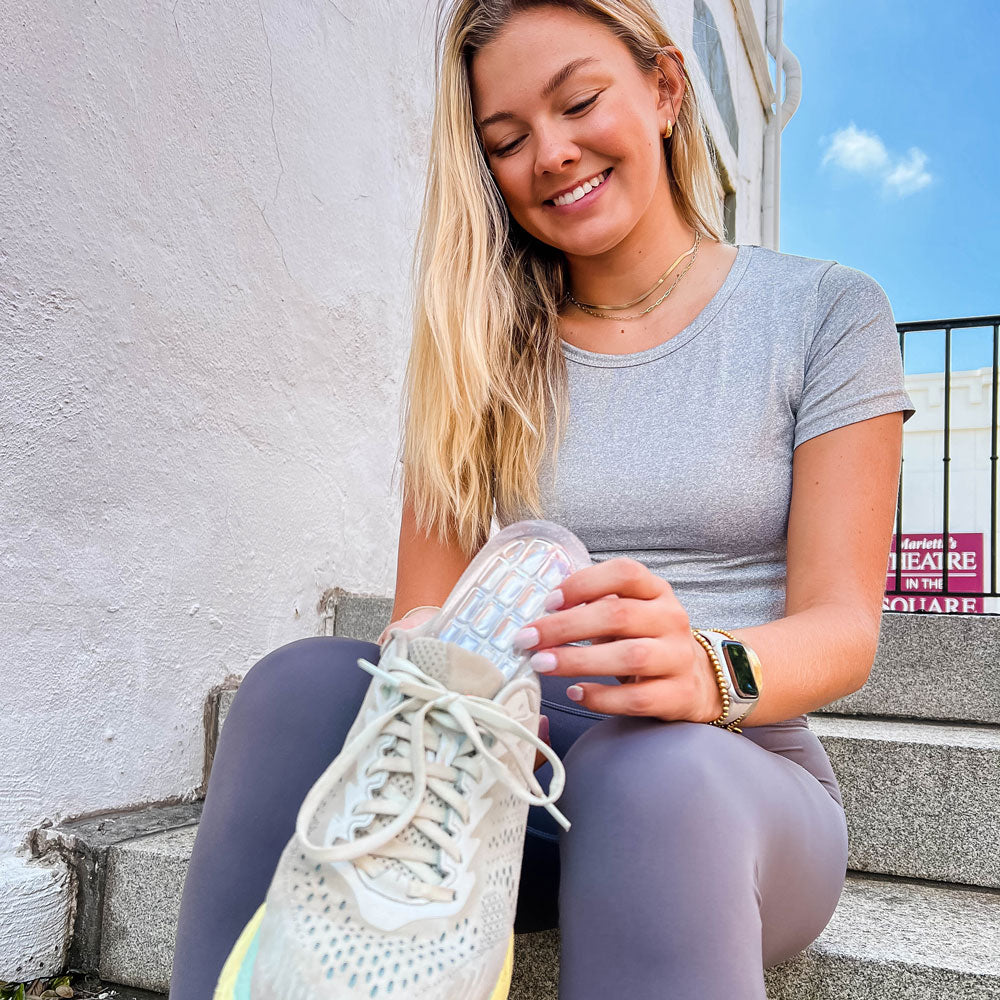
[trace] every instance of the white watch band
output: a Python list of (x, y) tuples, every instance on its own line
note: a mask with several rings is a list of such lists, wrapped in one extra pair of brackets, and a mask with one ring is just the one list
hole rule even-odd
[(698, 629), (710, 642), (722, 667), (723, 678), (728, 689), (730, 702), (728, 713), (719, 725), (727, 725), (738, 719), (742, 721), (750, 714), (758, 702), (758, 698), (747, 699), (741, 696), (737, 690), (731, 674), (731, 669), (727, 658), (722, 647), (723, 643), (731, 640), (728, 636), (710, 629)]

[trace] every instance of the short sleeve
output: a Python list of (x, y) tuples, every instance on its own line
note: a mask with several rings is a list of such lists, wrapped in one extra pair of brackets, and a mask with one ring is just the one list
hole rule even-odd
[(863, 271), (835, 262), (823, 274), (819, 281), (816, 321), (812, 342), (806, 346), (803, 389), (796, 412), (793, 449), (806, 440), (838, 427), (883, 414), (902, 410), (904, 424), (915, 412), (915, 405), (906, 390), (897, 330), (890, 302), (880, 284)]

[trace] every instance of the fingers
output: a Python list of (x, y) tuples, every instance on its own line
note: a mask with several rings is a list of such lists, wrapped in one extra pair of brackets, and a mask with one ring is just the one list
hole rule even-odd
[(549, 613), (529, 624), (525, 629), (535, 629), (539, 639), (531, 646), (517, 640), (518, 648), (535, 650), (585, 639), (603, 642), (619, 639), (655, 635), (661, 632), (664, 619), (664, 607), (659, 601), (622, 598), (618, 600), (596, 600), (591, 603)]
[(641, 680), (625, 685), (610, 685), (598, 683), (582, 683), (575, 685), (583, 694), (575, 702), (593, 712), (615, 715), (649, 716), (669, 721), (689, 719), (693, 696), (685, 676), (673, 678), (654, 678)]
[(652, 599), (672, 590), (668, 582), (650, 571), (645, 565), (630, 557), (616, 557), (577, 570), (564, 579), (559, 587), (564, 599), (563, 608), (582, 603), (595, 601), (603, 597), (614, 595), (625, 598)]
[(629, 683), (628, 677), (637, 681), (654, 676), (675, 676), (689, 671), (692, 656), (690, 635), (680, 634), (655, 638), (644, 636), (584, 647), (572, 645), (537, 647), (529, 660), (529, 665), (540, 674), (574, 677), (623, 675), (621, 683)]
[(627, 557), (617, 557), (573, 572), (554, 590), (547, 603), (555, 608), (525, 627), (537, 633), (538, 641), (532, 644), (530, 633), (527, 642), (517, 641), (520, 649), (538, 649), (586, 639), (602, 643), (613, 639), (659, 635), (669, 631), (688, 631), (687, 615), (668, 583), (637, 561)]

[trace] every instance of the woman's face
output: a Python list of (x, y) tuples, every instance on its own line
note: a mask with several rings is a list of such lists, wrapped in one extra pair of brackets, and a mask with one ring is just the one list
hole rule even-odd
[[(624, 44), (597, 21), (565, 9), (546, 7), (518, 13), (495, 40), (475, 54), (471, 68), (473, 110), (489, 165), (513, 218), (537, 239), (573, 255), (595, 255), (616, 246), (634, 227), (655, 197), (670, 198), (660, 134), (675, 119), (667, 93), (658, 84), (660, 73), (642, 74)], [(602, 183), (574, 205), (556, 206), (552, 197), (610, 170)], [(559, 81), (550, 93), (544, 92), (547, 83), (570, 63), (587, 60)]]

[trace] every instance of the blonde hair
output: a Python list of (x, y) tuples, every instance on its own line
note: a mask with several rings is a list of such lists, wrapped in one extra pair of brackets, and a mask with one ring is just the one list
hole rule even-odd
[[(401, 458), (405, 489), (423, 533), (456, 540), (470, 557), (488, 540), (493, 516), (526, 509), (533, 518), (542, 516), (537, 474), (551, 434), (555, 462), (568, 413), (566, 363), (562, 351), (557, 317), (569, 285), (563, 252), (530, 236), (511, 216), (490, 169), (473, 117), (469, 71), (473, 54), (495, 38), (515, 13), (548, 6), (572, 10), (601, 22), (622, 41), (643, 73), (654, 69), (662, 49), (673, 44), (653, 6), (644, 0), (438, 0), (435, 58), (436, 93), (425, 191), (411, 275), (414, 325), (401, 410)], [(670, 138), (664, 142), (672, 196), (681, 219), (692, 229), (721, 242), (725, 238), (722, 211), (716, 192), (716, 166), (690, 78), (678, 60), (687, 85)]]

